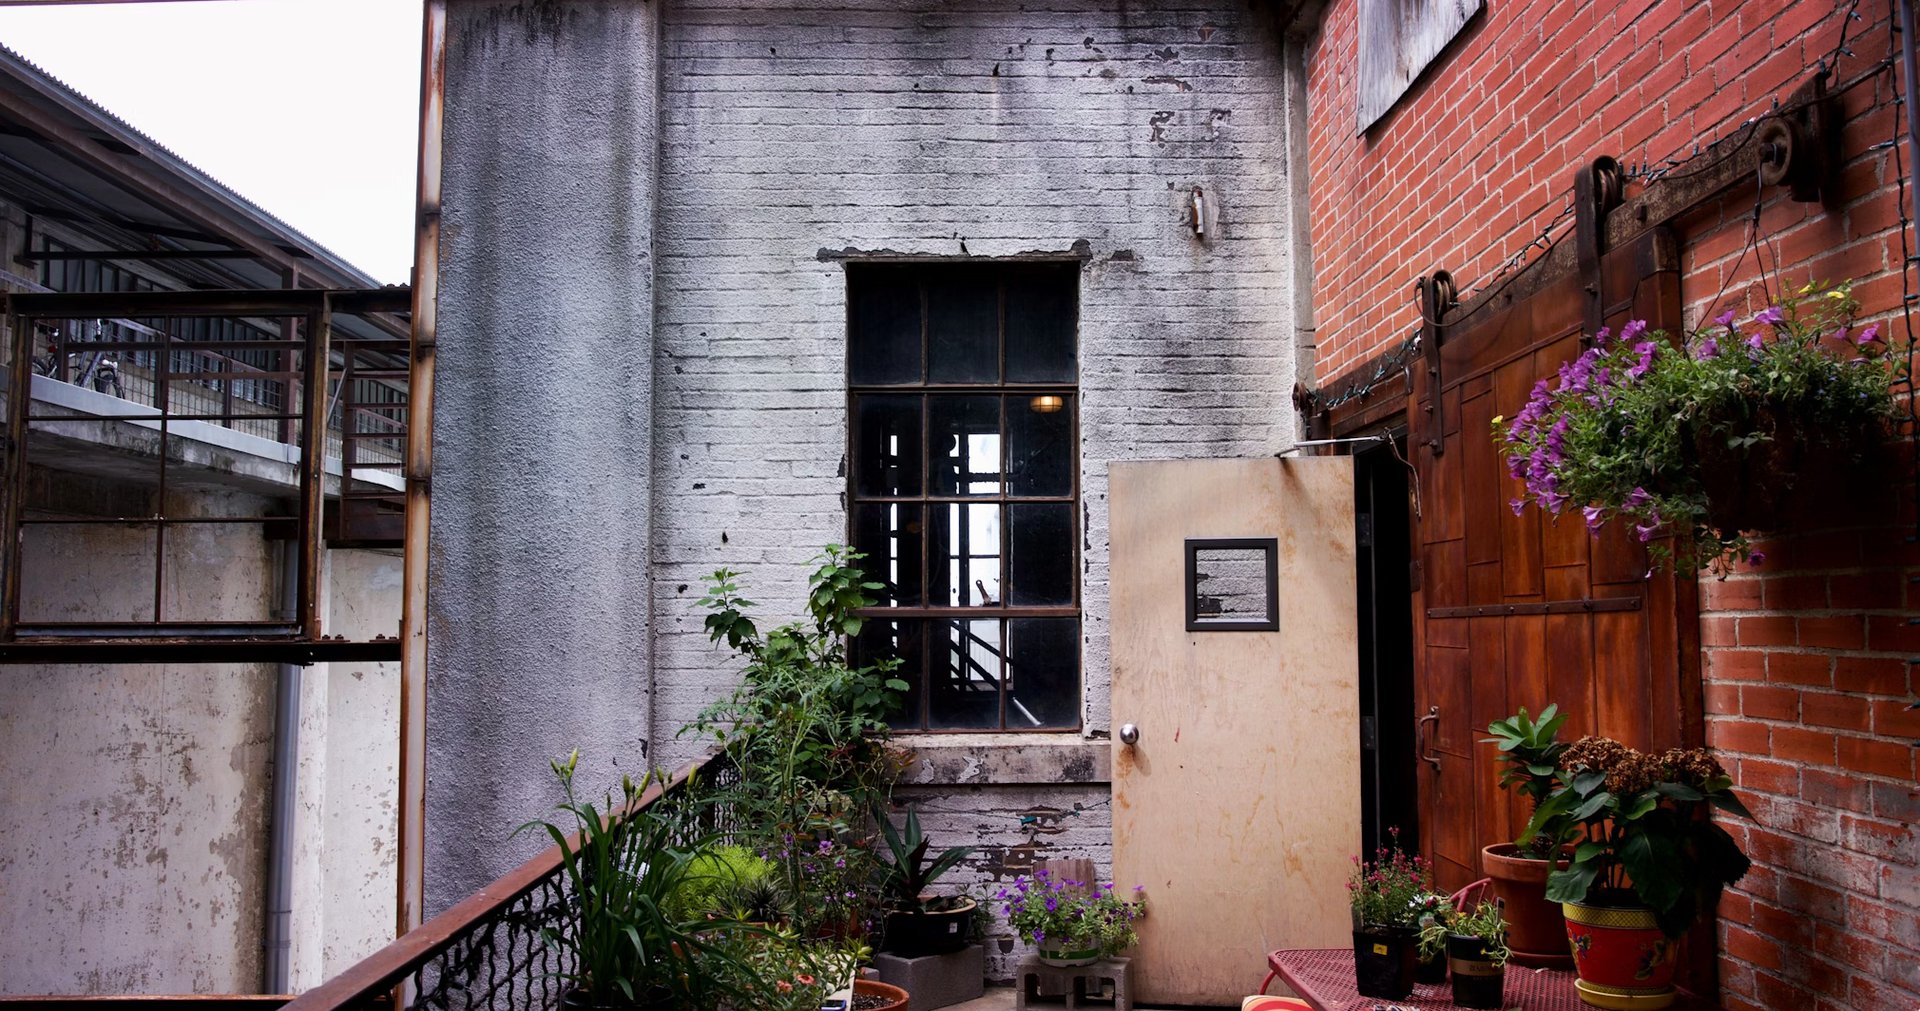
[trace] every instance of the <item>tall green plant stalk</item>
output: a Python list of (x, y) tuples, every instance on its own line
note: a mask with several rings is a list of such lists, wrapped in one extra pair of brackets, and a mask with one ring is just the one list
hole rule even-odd
[(713, 921), (683, 922), (675, 913), (675, 896), (687, 888), (689, 876), (713, 845), (711, 837), (683, 846), (673, 842), (677, 827), (672, 820), (637, 803), (655, 774), (638, 781), (622, 776), (619, 803), (607, 794), (599, 804), (578, 794), (575, 780), (579, 759), (577, 750), (564, 759), (549, 762), (562, 790), (559, 821), (537, 819), (521, 825), (514, 834), (532, 831), (545, 833), (560, 850), (562, 875), (569, 893), (569, 914), (563, 925), (542, 927), (543, 942), (572, 955), (574, 970), (558, 973), (594, 1004), (630, 1004), (642, 1008), (671, 1008), (675, 1011), (702, 1011), (750, 994), (740, 984), (752, 976), (731, 964), (727, 952), (709, 942)]

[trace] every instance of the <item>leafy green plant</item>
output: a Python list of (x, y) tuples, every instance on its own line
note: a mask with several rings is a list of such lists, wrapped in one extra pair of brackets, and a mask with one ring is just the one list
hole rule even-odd
[(1145, 914), (1144, 900), (1125, 901), (1114, 895), (1114, 886), (1056, 879), (1043, 868), (1030, 875), (1019, 875), (1011, 887), (1001, 888), (996, 894), (1008, 923), (1021, 938), (1033, 945), (1060, 950), (1097, 950), (1104, 956), (1112, 956), (1138, 942), (1132, 921)]
[(734, 918), (756, 922), (775, 922), (769, 919), (732, 916), (737, 896), (743, 891), (763, 882), (774, 884), (775, 867), (750, 849), (739, 845), (724, 845), (696, 855), (671, 900), (670, 911), (684, 919), (713, 918)]
[(1793, 489), (1800, 467), (1781, 465), (1798, 457), (1857, 458), (1894, 415), (1889, 380), (1905, 373), (1875, 325), (1854, 329), (1855, 302), (1847, 285), (1809, 284), (1740, 325), (1730, 311), (1678, 343), (1634, 320), (1616, 336), (1602, 330), (1593, 347), (1562, 367), (1555, 382), (1540, 381), (1514, 419), (1493, 418), (1493, 433), (1524, 492), (1511, 502), (1517, 514), (1530, 502), (1555, 515), (1578, 508), (1592, 531), (1617, 518), (1630, 523), (1642, 543), (1669, 532), (1681, 535), (1674, 544), (1649, 544), (1655, 560), (1725, 574), (1741, 561), (1759, 565), (1764, 559), (1737, 526), (1751, 515), (1740, 502), (1775, 502)]
[(1512, 952), (1506, 943), (1506, 923), (1500, 903), (1495, 900), (1483, 900), (1471, 909), (1451, 912), (1445, 916), (1441, 931), (1452, 936), (1478, 938), (1489, 962), (1495, 966), (1504, 966)]
[(1444, 956), (1446, 933), (1445, 925), (1447, 917), (1453, 913), (1454, 908), (1449, 897), (1436, 892), (1421, 892), (1414, 897), (1415, 920), (1420, 932), (1418, 954), (1420, 961), (1425, 962)]
[[(727, 808), (731, 822), (747, 829), (745, 841), (782, 866), (785, 886), (801, 920), (844, 919), (864, 899), (874, 859), (859, 843), (867, 835), (866, 812), (887, 794), (902, 760), (888, 745), (888, 723), (908, 686), (891, 674), (898, 660), (856, 666), (848, 660), (846, 638), (858, 634), (865, 620), (854, 612), (876, 602), (870, 592), (882, 586), (866, 580), (855, 564), (863, 555), (831, 544), (816, 559), (809, 581), (806, 617), (763, 632), (751, 616), (755, 605), (741, 591), (740, 573), (723, 568), (707, 578), (705, 627), (712, 641), (725, 644), (746, 662), (741, 684), (731, 696), (708, 707), (682, 732), (707, 733), (720, 745), (738, 775), (737, 782), (711, 789), (710, 801)], [(846, 847), (825, 875), (805, 873), (808, 861), (818, 865), (822, 845)]]
[(1354, 868), (1348, 884), (1354, 927), (1416, 928), (1422, 911), (1420, 897), (1432, 889), (1432, 874), (1423, 857), (1406, 853), (1399, 848), (1399, 828), (1389, 828), (1391, 843), (1376, 850), (1374, 861), (1364, 861), (1357, 855), (1352, 857)]
[(849, 985), (859, 965), (871, 958), (872, 950), (860, 942), (830, 939), (802, 938), (789, 931), (772, 933), (746, 933), (729, 936), (720, 942), (733, 957), (733, 964), (739, 966), (736, 991), (752, 995), (750, 1000), (736, 1005), (744, 1011), (817, 1011), (831, 994)]
[(562, 788), (559, 822), (536, 818), (514, 832), (545, 832), (561, 851), (563, 876), (570, 897), (566, 922), (541, 929), (544, 942), (571, 955), (576, 968), (559, 974), (594, 1004), (628, 1003), (641, 1008), (673, 1008), (677, 1011), (703, 1011), (739, 994), (740, 969), (704, 935), (711, 921), (688, 922), (672, 914), (673, 896), (682, 890), (700, 858), (714, 845), (711, 839), (676, 845), (677, 823), (637, 804), (651, 776), (638, 783), (623, 776), (618, 803), (608, 794), (598, 804), (577, 794), (575, 779), (579, 752), (549, 763)]
[(1547, 893), (1549, 900), (1617, 905), (1637, 902), (1653, 909), (1661, 929), (1670, 937), (1679, 937), (1701, 913), (1713, 910), (1724, 887), (1742, 878), (1751, 863), (1732, 837), (1708, 817), (1713, 808), (1750, 819), (1751, 815), (1731, 789), (1732, 780), (1707, 749), (1673, 750), (1650, 756), (1605, 737), (1585, 737), (1566, 748), (1559, 761), (1561, 785), (1535, 812), (1529, 832), (1557, 819), (1580, 825), (1586, 837), (1576, 848), (1570, 866), (1549, 875)]
[[(1499, 782), (1502, 788), (1515, 789), (1528, 799), (1535, 810), (1550, 797), (1558, 784), (1556, 763), (1567, 746), (1556, 737), (1568, 716), (1558, 712), (1557, 704), (1549, 703), (1535, 720), (1524, 706), (1516, 715), (1490, 723), (1487, 729), (1492, 736), (1481, 743), (1494, 743), (1506, 767)], [(1564, 840), (1564, 826), (1547, 825), (1537, 832), (1532, 830), (1514, 843), (1523, 854), (1540, 859), (1553, 857)]]
[(876, 810), (874, 814), (892, 858), (881, 870), (881, 886), (888, 905), (894, 910), (921, 911), (928, 909), (924, 894), (933, 882), (973, 852), (976, 847), (948, 847), (929, 863), (925, 860), (931, 840), (922, 833), (915, 806), (908, 805), (902, 829), (896, 830), (884, 810)]

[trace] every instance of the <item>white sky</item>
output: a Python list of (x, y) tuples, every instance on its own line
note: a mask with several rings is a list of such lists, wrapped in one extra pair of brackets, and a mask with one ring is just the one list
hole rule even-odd
[(384, 283), (407, 282), (412, 260), (422, 5), (416, 0), (194, 0), (183, 2), (0, 7), (0, 41), (250, 200)]

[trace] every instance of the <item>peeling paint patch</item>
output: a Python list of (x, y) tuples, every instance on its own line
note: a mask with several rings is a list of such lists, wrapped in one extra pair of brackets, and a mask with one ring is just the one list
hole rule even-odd
[(1186, 80), (1169, 75), (1151, 75), (1142, 79), (1143, 83), (1149, 84), (1170, 85), (1180, 92), (1190, 92), (1194, 90), (1191, 84)]

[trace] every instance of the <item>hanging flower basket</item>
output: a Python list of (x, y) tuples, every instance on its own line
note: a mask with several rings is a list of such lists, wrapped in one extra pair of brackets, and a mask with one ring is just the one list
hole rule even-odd
[(1680, 342), (1635, 320), (1613, 335), (1603, 328), (1591, 349), (1561, 367), (1556, 379), (1539, 381), (1517, 416), (1494, 418), (1494, 435), (1523, 491), (1510, 503), (1518, 515), (1530, 502), (1555, 515), (1577, 510), (1596, 534), (1609, 520), (1625, 520), (1659, 562), (1726, 573), (1739, 563), (1764, 561), (1747, 538), (1754, 531), (1778, 529), (1795, 492), (1828, 482), (1882, 439), (1894, 411), (1889, 382), (1903, 372), (1876, 325), (1856, 329), (1849, 285), (1809, 284), (1743, 324), (1730, 311)]

